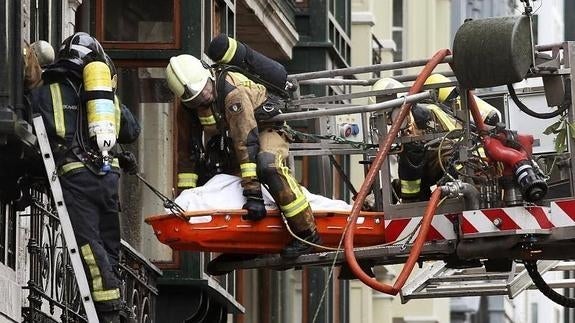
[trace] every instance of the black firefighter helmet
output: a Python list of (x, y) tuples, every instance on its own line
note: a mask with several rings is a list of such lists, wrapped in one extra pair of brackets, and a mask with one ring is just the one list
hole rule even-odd
[(99, 61), (106, 62), (106, 55), (103, 48), (96, 38), (84, 32), (77, 32), (64, 40), (59, 49), (57, 56), (57, 61), (66, 61), (78, 67), (82, 68), (87, 64), (93, 61)]

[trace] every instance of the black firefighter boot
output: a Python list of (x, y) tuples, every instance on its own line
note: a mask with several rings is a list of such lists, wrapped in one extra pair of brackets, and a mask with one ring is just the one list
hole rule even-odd
[[(287, 246), (282, 249), (281, 253), (281, 257), (288, 259), (294, 259), (304, 254), (310, 253), (316, 248), (313, 245), (303, 242), (298, 239), (294, 238)], [(316, 230), (308, 230), (295, 234), (299, 237), (306, 241), (317, 245), (321, 245), (321, 239)]]

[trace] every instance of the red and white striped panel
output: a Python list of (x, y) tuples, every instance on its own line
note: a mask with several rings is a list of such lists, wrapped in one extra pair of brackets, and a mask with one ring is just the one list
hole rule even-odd
[[(535, 230), (550, 230), (557, 227), (575, 226), (575, 199), (552, 202), (549, 207), (537, 206), (524, 206), (467, 211), (457, 214), (443, 214), (435, 215), (426, 241), (456, 239), (457, 235), (453, 227), (457, 217), (460, 216), (460, 230), (464, 238), (479, 235), (483, 236), (504, 234), (507, 232), (511, 234), (531, 233)], [(392, 242), (407, 237), (416, 228), (422, 217), (405, 218), (385, 220), (385, 228), (386, 242)], [(417, 236), (416, 233), (410, 241), (414, 241)]]
[[(449, 214), (439, 214), (434, 216), (426, 241), (441, 240), (447, 240), (456, 239), (456, 234), (454, 228), (454, 223), (457, 215)], [(412, 233), (422, 219), (422, 217), (414, 217), (412, 218), (402, 218), (389, 220), (385, 220), (385, 238), (386, 242), (392, 242), (406, 237)], [(414, 241), (417, 237), (419, 227), (414, 235), (410, 242)]]
[(518, 207), (501, 208), (467, 211), (462, 212), (461, 223), (461, 230), (464, 236), (469, 235), (492, 233), (499, 235), (508, 231), (511, 233), (521, 233), (522, 230), (531, 231), (534, 229), (552, 229), (555, 225), (551, 222), (550, 209), (546, 207), (539, 206), (529, 207), (518, 206)]
[(551, 221), (555, 227), (575, 226), (575, 200), (566, 200), (562, 201), (558, 201), (550, 203), (551, 215)]

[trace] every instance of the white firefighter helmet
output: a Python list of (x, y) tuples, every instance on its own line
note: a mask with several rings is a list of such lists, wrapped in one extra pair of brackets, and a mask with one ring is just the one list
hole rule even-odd
[[(398, 81), (392, 78), (382, 78), (375, 82), (372, 86), (371, 90), (374, 91), (383, 90), (387, 89), (402, 88), (406, 86)], [(395, 94), (378, 96), (373, 96), (369, 97), (369, 104), (374, 104), (378, 102), (377, 98), (382, 98), (384, 102), (390, 99), (394, 99), (405, 94), (403, 93), (399, 93)]]
[(55, 52), (52, 46), (46, 41), (42, 40), (38, 40), (30, 45), (31, 49), (35, 52), (39, 63), (41, 67), (43, 67), (50, 64), (54, 61), (55, 57)]
[[(371, 90), (374, 91), (390, 89), (404, 88), (407, 86), (402, 83), (392, 78), (387, 78), (380, 79), (374, 83)], [(370, 104), (374, 104), (378, 102), (383, 102), (400, 97), (405, 95), (406, 93), (400, 92), (402, 93), (395, 93), (387, 95), (376, 96), (372, 96), (368, 99)], [(394, 122), (398, 115), (400, 108), (394, 108), (388, 116), (390, 122)], [(408, 120), (412, 117), (410, 112), (410, 117), (406, 118), (403, 122), (401, 127), (403, 128), (407, 126)]]
[(212, 76), (209, 70), (205, 68), (201, 61), (191, 55), (185, 54), (172, 57), (166, 69), (166, 75), (168, 86), (172, 92), (181, 98), (182, 102), (187, 102), (195, 98), (204, 88), (207, 82)]

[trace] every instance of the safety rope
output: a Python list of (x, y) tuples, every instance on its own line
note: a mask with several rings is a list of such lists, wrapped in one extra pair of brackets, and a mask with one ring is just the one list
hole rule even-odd
[[(185, 221), (189, 221), (188, 220), (185, 215), (185, 210), (174, 201), (173, 201), (163, 194), (157, 189), (138, 173), (133, 174), (152, 191), (162, 202), (165, 209), (167, 209), (174, 215)], [(124, 145), (119, 144), (121, 152), (128, 151), (124, 146)]]
[(143, 178), (140, 174), (136, 173), (135, 176), (141, 181), (157, 196), (162, 200), (164, 208), (168, 209), (174, 215), (186, 221), (188, 220), (185, 215), (185, 210), (174, 201), (173, 201), (164, 195)]

